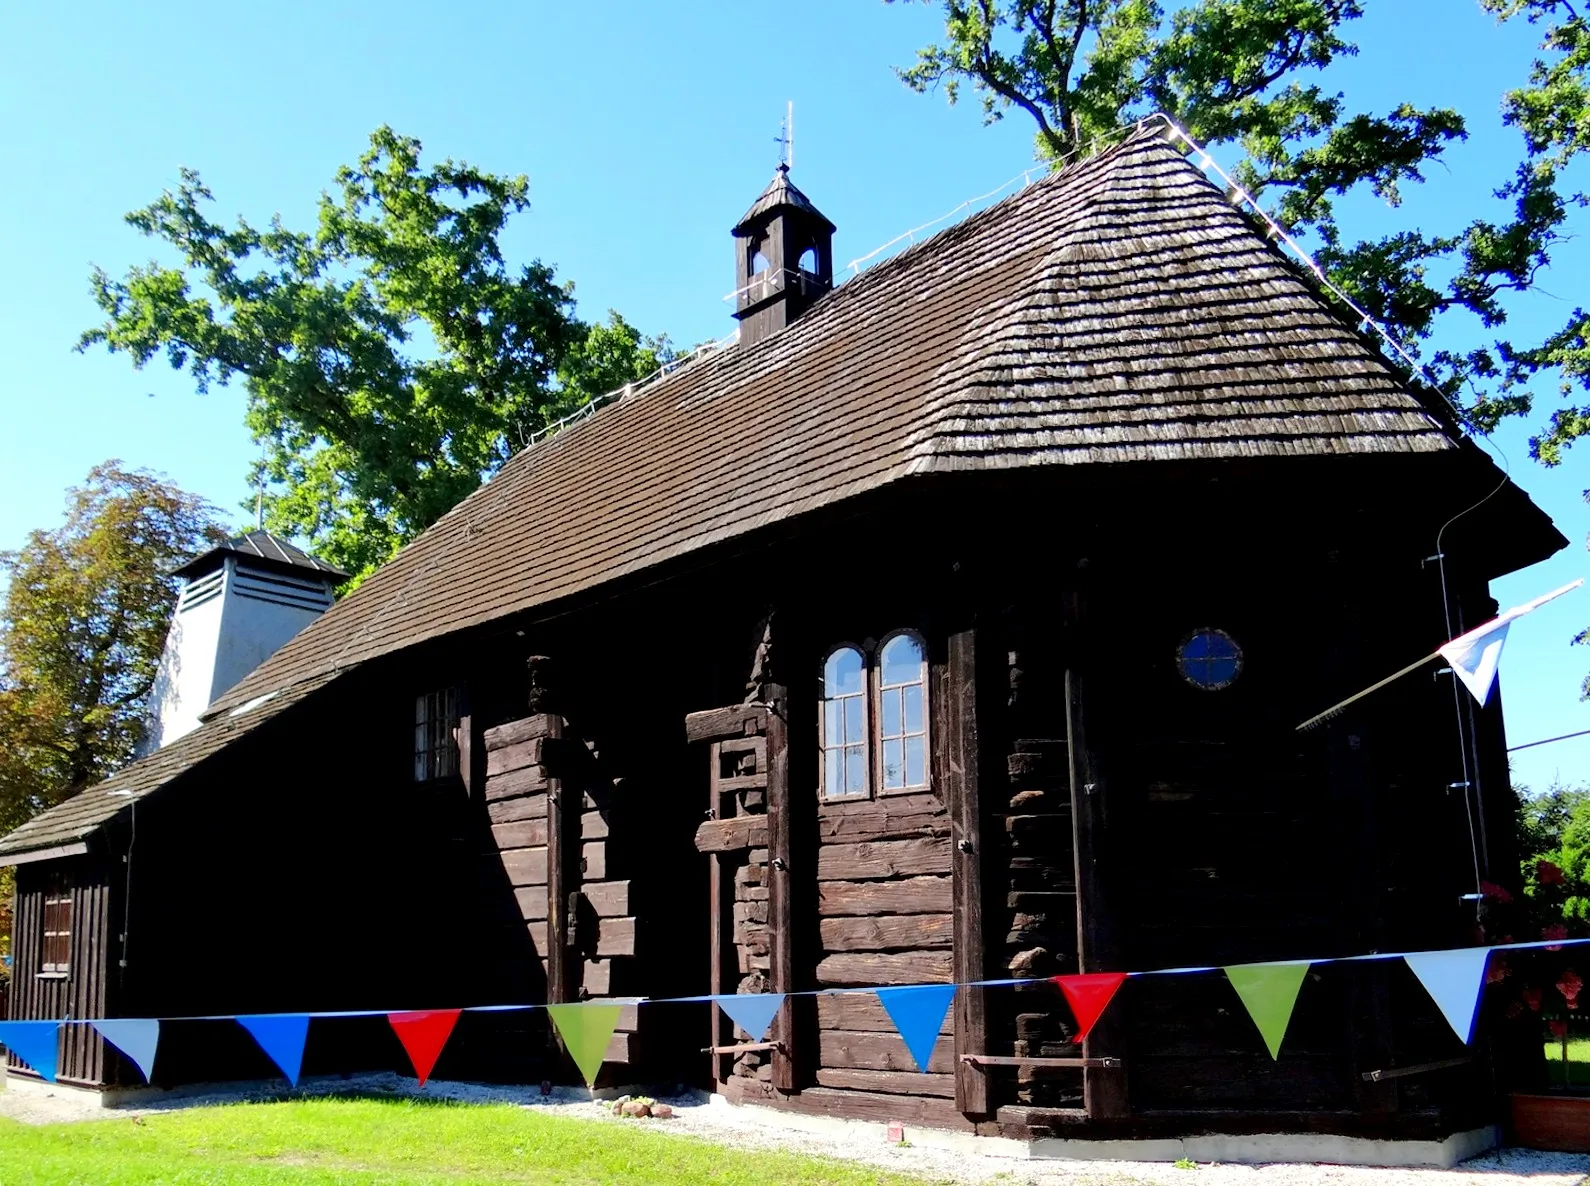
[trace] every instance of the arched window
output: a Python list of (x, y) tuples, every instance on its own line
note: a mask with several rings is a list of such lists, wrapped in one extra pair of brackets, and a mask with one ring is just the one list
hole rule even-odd
[(835, 799), (926, 790), (929, 785), (927, 663), (925, 645), (915, 633), (899, 632), (886, 636), (881, 645), (864, 650), (848, 643), (832, 649), (824, 662), (820, 727), (821, 762), (820, 773), (823, 798)]
[(865, 659), (861, 651), (852, 646), (842, 646), (831, 653), (825, 663), (823, 676), (822, 747), (823, 754), (822, 773), (824, 795), (830, 798), (863, 797), (869, 794), (867, 749), (867, 684), (865, 676)]
[(926, 735), (926, 655), (920, 640), (912, 634), (898, 633), (887, 639), (880, 650), (877, 671), (878, 699), (879, 787), (884, 792), (927, 788)]
[(799, 256), (798, 269), (814, 275), (818, 274), (818, 255), (815, 247), (809, 247)]

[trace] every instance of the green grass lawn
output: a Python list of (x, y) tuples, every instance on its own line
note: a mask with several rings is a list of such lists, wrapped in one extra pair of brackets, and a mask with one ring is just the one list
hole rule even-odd
[(456, 1105), (410, 1100), (321, 1099), (201, 1108), (155, 1115), (36, 1126), (0, 1119), (0, 1186), (382, 1186), (457, 1186), (461, 1183), (587, 1184), (757, 1186), (920, 1186), (920, 1180), (871, 1169), (778, 1152), (732, 1149), (665, 1131), (666, 1121), (607, 1122), (540, 1115), (507, 1105)]
[(1545, 1044), (1548, 1076), (1552, 1084), (1590, 1088), (1590, 1038), (1570, 1038), (1567, 1044), (1567, 1061), (1563, 1062), (1563, 1047), (1560, 1041), (1552, 1041)]

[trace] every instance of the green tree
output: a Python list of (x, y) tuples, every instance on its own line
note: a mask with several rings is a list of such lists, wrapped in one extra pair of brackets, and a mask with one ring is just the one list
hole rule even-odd
[[(1230, 172), (1277, 223), (1304, 240), (1330, 278), (1426, 363), (1439, 388), (1472, 428), (1489, 431), (1508, 415), (1528, 416), (1543, 393), (1556, 407), (1535, 425), (1531, 454), (1546, 466), (1559, 464), (1566, 448), (1590, 430), (1590, 315), (1578, 307), (1540, 338), (1520, 339), (1509, 332), (1509, 298), (1533, 288), (1587, 200), (1567, 181), (1567, 172), (1590, 146), (1590, 26), (1568, 0), (1477, 0), (1500, 21), (1526, 20), (1543, 28), (1539, 53), (1523, 85), (1503, 96), (1503, 119), (1521, 134), (1518, 163), (1496, 179), (1500, 217), (1481, 216), (1437, 234), (1411, 227), (1377, 238), (1355, 238), (1337, 219), (1342, 196), (1365, 189), (1397, 207), (1404, 184), (1415, 182), (1467, 133), (1457, 111), (1404, 104), (1382, 113), (1354, 110), (1346, 96), (1324, 89), (1319, 72), (1357, 49), (1344, 32), (1363, 13), (1360, 0), (1189, 0), (1169, 10), (1155, 0), (924, 0), (944, 8), (945, 40), (923, 49), (900, 77), (918, 92), (942, 87), (953, 104), (971, 86), (991, 122), (1014, 108), (1033, 118), (1040, 155), (1060, 161), (1124, 125), (1161, 111), (1230, 163)], [(1438, 331), (1467, 348), (1431, 350), (1429, 338)]]
[(180, 263), (136, 265), (118, 280), (96, 267), (91, 285), (106, 321), (81, 335), (80, 350), (99, 343), (130, 356), (139, 368), (158, 356), (191, 375), (199, 391), (239, 378), (247, 394), (247, 424), (264, 453), (251, 478), (265, 486), (266, 526), (307, 540), (327, 559), (362, 577), (473, 490), (539, 429), (588, 398), (652, 372), (668, 355), (666, 339), (648, 341), (614, 313), (607, 324), (585, 325), (575, 316), (572, 288), (538, 260), (514, 270), (505, 261), (498, 241), (513, 215), (528, 209), (527, 178), (497, 176), (452, 159), (423, 167), (420, 142), (382, 126), (356, 165), (338, 170), (333, 191), (321, 193), (314, 230), (289, 230), (278, 217), (262, 228), (241, 219), (230, 229), (209, 219), (212, 196), (195, 171), (183, 169), (177, 189), (126, 217), (131, 226), (175, 251)]
[(37, 812), (108, 776), (131, 757), (175, 602), (176, 586), (168, 571), (226, 536), (211, 506), (154, 475), (110, 460), (91, 470), (84, 485), (68, 492), (66, 523), (54, 530), (34, 530), (19, 551), (0, 553), (0, 571), (8, 578), (0, 618), (0, 833), (9, 831)]

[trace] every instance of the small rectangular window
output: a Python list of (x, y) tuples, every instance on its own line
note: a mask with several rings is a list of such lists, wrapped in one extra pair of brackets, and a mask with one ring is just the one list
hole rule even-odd
[(40, 972), (65, 975), (70, 972), (71, 954), (73, 901), (70, 881), (62, 875), (57, 875), (46, 889), (42, 909), (42, 928)]
[(455, 731), (459, 724), (459, 696), (456, 688), (449, 688), (417, 696), (415, 704), (414, 778), (417, 783), (453, 776), (458, 772), (458, 757)]

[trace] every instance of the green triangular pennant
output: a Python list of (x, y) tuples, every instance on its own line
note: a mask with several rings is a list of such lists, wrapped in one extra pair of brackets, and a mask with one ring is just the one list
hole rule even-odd
[(1260, 1032), (1273, 1059), (1278, 1059), (1279, 1051), (1303, 981), (1311, 967), (1307, 961), (1239, 965), (1226, 967), (1224, 971)]
[(619, 1018), (620, 1004), (571, 1004), (548, 1005), (547, 1010), (565, 1047), (589, 1086), (594, 1084)]

